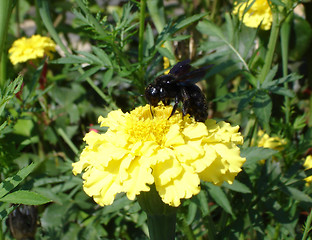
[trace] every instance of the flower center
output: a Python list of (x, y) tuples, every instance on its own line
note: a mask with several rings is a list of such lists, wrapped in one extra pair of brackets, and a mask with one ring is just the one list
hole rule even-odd
[(172, 106), (159, 106), (152, 109), (153, 115), (151, 113), (149, 108), (143, 108), (136, 112), (132, 111), (128, 117), (125, 131), (130, 137), (129, 141), (133, 143), (140, 141), (146, 142), (147, 141), (155, 141), (158, 145), (162, 146), (164, 142), (163, 140), (172, 125), (178, 123), (179, 118), (181, 118), (178, 113), (174, 115), (169, 118), (172, 110)]

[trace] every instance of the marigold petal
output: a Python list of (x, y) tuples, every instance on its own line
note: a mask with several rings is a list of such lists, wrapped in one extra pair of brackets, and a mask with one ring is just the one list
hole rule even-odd
[(155, 178), (156, 188), (157, 190), (164, 203), (168, 204), (175, 207), (179, 206), (181, 203), (181, 199), (186, 199), (190, 198), (194, 195), (198, 194), (200, 190), (199, 183), (200, 185), (200, 180), (197, 174), (194, 174), (193, 168), (190, 167), (184, 164), (181, 165), (182, 169), (182, 170), (180, 174), (165, 185), (159, 184), (156, 183), (158, 182)]
[(127, 171), (129, 174), (129, 178), (125, 181), (123, 183), (123, 191), (126, 192), (127, 196), (130, 200), (134, 200), (135, 196), (140, 194), (141, 191), (149, 191), (150, 189), (148, 185), (152, 184), (154, 181), (153, 175), (152, 174), (152, 170), (148, 164), (139, 164), (139, 158), (136, 158), (132, 160), (130, 165)]
[(90, 169), (88, 175), (87, 173), (87, 177), (84, 177), (85, 181), (84, 182), (84, 190), (89, 196), (93, 196), (95, 202), (96, 202), (101, 206), (113, 204), (112, 203), (117, 193), (121, 192), (122, 188), (120, 184), (116, 180), (116, 176), (112, 175), (111, 173), (107, 172), (100, 171), (96, 169)]
[(183, 135), (184, 133), (185, 137), (192, 139), (196, 139), (201, 138), (207, 135), (208, 133), (207, 128), (204, 123), (198, 122), (195, 124), (194, 124), (187, 126), (183, 131)]
[(189, 145), (185, 145), (175, 146), (174, 151), (175, 154), (179, 160), (179, 161), (184, 163), (188, 161), (190, 162), (196, 159), (200, 156), (203, 155), (204, 152), (202, 148), (201, 149), (197, 149), (190, 144)]
[(180, 131), (180, 126), (177, 124), (175, 124), (171, 126), (168, 132), (165, 137), (165, 146), (168, 147), (176, 145), (182, 145), (186, 142), (185, 141)]
[(153, 175), (155, 179), (155, 181), (156, 187), (159, 183), (160, 185), (164, 185), (166, 184), (181, 173), (182, 169), (181, 165), (180, 164), (177, 160), (172, 150), (168, 149), (162, 149), (158, 151), (157, 156), (158, 161), (154, 163), (153, 168)]

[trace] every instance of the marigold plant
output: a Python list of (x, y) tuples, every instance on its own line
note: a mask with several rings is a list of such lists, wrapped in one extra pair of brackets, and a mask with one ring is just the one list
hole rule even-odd
[(48, 37), (46, 37), (38, 35), (33, 35), (33, 36), (29, 38), (23, 37), (14, 41), (10, 49), (9, 50), (10, 57), (9, 58), (13, 65), (17, 65), (16, 64), (25, 62), (29, 60), (40, 58), (42, 58), (46, 55), (51, 58), (53, 56), (51, 52), (54, 52), (55, 50), (56, 45), (53, 41), (53, 40)]
[(110, 127), (105, 134), (99, 134), (92, 131), (86, 134), (84, 139), (87, 144), (81, 155), (80, 160), (72, 165), (74, 174), (80, 173), (85, 169), (83, 176), (84, 182), (84, 191), (96, 201), (101, 206), (112, 204), (117, 193), (125, 192), (128, 198), (132, 200), (142, 192), (150, 191), (150, 184), (155, 184), (157, 191), (163, 202), (172, 206), (179, 206), (182, 199), (188, 199), (200, 192), (200, 180), (211, 182), (219, 186), (224, 182), (232, 183), (235, 177), (240, 172), (245, 159), (240, 156), (240, 150), (237, 144), (242, 144), (243, 140), (238, 127), (231, 127), (229, 123), (221, 122), (217, 123), (213, 120), (207, 120), (206, 123), (196, 122), (193, 118), (188, 116), (182, 117), (182, 113), (177, 113), (168, 119), (172, 110), (172, 106), (160, 106), (153, 108), (153, 116), (149, 105), (135, 109), (129, 113), (124, 113), (120, 110), (110, 112), (107, 118), (98, 117), (102, 127)]

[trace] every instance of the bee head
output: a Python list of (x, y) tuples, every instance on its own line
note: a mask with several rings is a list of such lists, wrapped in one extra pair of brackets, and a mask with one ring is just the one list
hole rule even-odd
[(154, 83), (152, 83), (147, 86), (145, 90), (145, 97), (149, 104), (153, 106), (157, 106), (160, 100), (161, 100), (160, 93), (161, 95), (160, 87), (158, 86)]

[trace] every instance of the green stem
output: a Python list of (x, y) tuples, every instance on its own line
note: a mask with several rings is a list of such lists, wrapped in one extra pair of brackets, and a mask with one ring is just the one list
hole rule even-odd
[[(283, 23), (281, 27), (281, 45), (282, 61), (283, 77), (287, 76), (288, 72), (288, 51), (289, 47), (290, 31), (293, 14), (290, 14)], [(285, 105), (285, 122), (288, 123), (289, 123), (290, 119), (290, 100), (288, 96), (285, 96), (284, 107)], [(284, 87), (287, 88), (289, 88), (288, 87), (287, 83), (284, 83)]]
[(190, 226), (187, 222), (185, 218), (185, 216), (182, 220), (182, 231), (185, 236), (186, 239), (189, 240), (195, 240), (196, 238)]
[(309, 215), (305, 223), (304, 232), (302, 239), (302, 240), (306, 240), (311, 229), (312, 215), (312, 210), (311, 210)]
[(53, 23), (50, 15), (49, 6), (49, 1), (47, 0), (36, 0), (36, 6), (38, 6), (39, 12), (44, 25), (47, 29), (51, 36), (58, 45), (65, 53), (66, 55), (70, 54), (70, 53), (66, 46), (64, 45), (57, 32), (53, 25)]
[(0, 225), (0, 240), (4, 240), (3, 230), (2, 227), (2, 222)]
[(7, 38), (8, 26), (9, 21), (14, 4), (15, 1), (5, 0), (1, 0), (0, 3), (0, 87), (3, 87), (5, 83), (6, 79), (6, 71), (7, 57), (6, 42)]
[(175, 238), (175, 234), (176, 216), (175, 214), (171, 215), (152, 215), (148, 214), (147, 217), (147, 222), (149, 231), (150, 239), (153, 240), (174, 240)]
[(271, 67), (273, 60), (274, 53), (276, 45), (278, 39), (280, 23), (279, 18), (278, 12), (274, 11), (273, 12), (273, 22), (270, 35), (268, 46), (268, 49), (265, 58), (264, 65), (260, 74), (260, 83), (263, 83)]
[(58, 133), (68, 145), (74, 153), (76, 155), (78, 155), (78, 151), (79, 152), (77, 148), (73, 143), (69, 137), (68, 139), (68, 137), (64, 131), (63, 129), (59, 128), (57, 130)]
[(160, 197), (156, 189), (155, 185), (150, 185), (150, 192), (141, 192), (137, 198), (140, 205), (142, 209), (146, 212), (147, 216), (147, 220), (150, 238), (152, 240), (174, 240), (175, 238), (176, 215), (177, 207), (172, 207), (164, 203)]
[(141, 0), (140, 9), (140, 20), (139, 35), (139, 39), (138, 56), (138, 60), (142, 69), (143, 54), (144, 36), (145, 18), (146, 0)]
[(38, 5), (38, 1), (36, 0), (35, 3), (36, 14), (35, 18), (36, 26), (37, 29), (36, 32), (41, 35), (43, 34), (43, 26), (40, 14)]
[(204, 218), (206, 219), (205, 222), (207, 223), (208, 231), (208, 239), (210, 240), (214, 240), (215, 238), (215, 227), (212, 219), (210, 213)]

